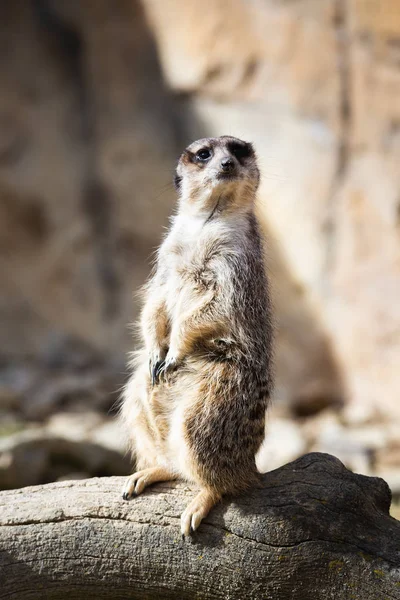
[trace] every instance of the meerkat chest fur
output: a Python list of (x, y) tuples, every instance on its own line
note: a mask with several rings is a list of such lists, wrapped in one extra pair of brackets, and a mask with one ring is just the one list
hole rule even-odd
[[(173, 322), (199, 298), (208, 292), (212, 292), (216, 286), (228, 288), (230, 284), (229, 279), (225, 279), (222, 258), (230, 253), (240, 254), (241, 244), (238, 244), (238, 232), (241, 228), (237, 218), (225, 219), (217, 216), (212, 220), (208, 220), (208, 216), (186, 215), (179, 215), (175, 218), (170, 232), (160, 251), (160, 265), (164, 272), (167, 307), (169, 317)], [(220, 265), (216, 264), (219, 258)]]

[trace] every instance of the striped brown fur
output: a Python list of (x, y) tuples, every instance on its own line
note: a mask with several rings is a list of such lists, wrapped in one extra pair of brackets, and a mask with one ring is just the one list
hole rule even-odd
[(129, 478), (124, 491), (125, 498), (142, 491), (146, 485), (161, 479), (183, 478), (196, 483), (203, 489), (182, 515), (182, 533), (186, 534), (195, 529), (216, 501), (225, 493), (237, 493), (249, 487), (257, 478), (255, 455), (263, 440), (265, 414), (272, 388), (272, 327), (267, 275), (265, 271), (262, 241), (254, 211), (254, 203), (259, 181), (257, 161), (252, 145), (228, 136), (197, 140), (184, 151), (179, 161), (175, 179), (179, 194), (178, 210), (172, 221), (170, 230), (159, 250), (153, 276), (146, 286), (141, 323), (143, 347), (136, 359), (134, 372), (124, 392), (121, 415), (141, 471)]

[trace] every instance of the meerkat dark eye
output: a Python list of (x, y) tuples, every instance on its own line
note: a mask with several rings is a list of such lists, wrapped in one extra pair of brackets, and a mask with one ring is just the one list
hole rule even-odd
[(233, 143), (229, 145), (229, 149), (232, 155), (240, 161), (241, 160), (249, 157), (252, 153), (252, 148), (251, 144), (241, 144)]
[(174, 177), (174, 182), (175, 188), (179, 193), (181, 186), (182, 177), (180, 176), (176, 173)]
[(211, 156), (211, 152), (209, 149), (205, 148), (204, 148), (200, 150), (199, 150), (196, 155), (197, 160), (201, 161), (202, 162), (207, 161)]

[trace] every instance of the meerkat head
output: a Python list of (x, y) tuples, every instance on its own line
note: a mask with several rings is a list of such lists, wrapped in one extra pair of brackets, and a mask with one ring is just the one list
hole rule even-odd
[(195, 141), (185, 149), (180, 158), (177, 167), (175, 177), (175, 186), (179, 194), (181, 208), (189, 208), (193, 211), (204, 212), (215, 209), (233, 211), (252, 207), (259, 183), (260, 175), (254, 150), (252, 144), (230, 136), (223, 136), (216, 138), (206, 138)]

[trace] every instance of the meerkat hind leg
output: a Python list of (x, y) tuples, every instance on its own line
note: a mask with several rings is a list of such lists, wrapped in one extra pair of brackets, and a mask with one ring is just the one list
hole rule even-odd
[(158, 466), (149, 468), (136, 472), (128, 478), (123, 488), (122, 495), (123, 499), (127, 500), (132, 497), (141, 494), (145, 488), (152, 484), (157, 482), (173, 480), (178, 477), (165, 467)]
[(202, 520), (206, 517), (213, 506), (221, 499), (221, 495), (213, 491), (204, 488), (187, 507), (181, 516), (181, 532), (183, 538), (196, 530), (199, 526)]

